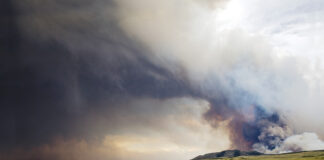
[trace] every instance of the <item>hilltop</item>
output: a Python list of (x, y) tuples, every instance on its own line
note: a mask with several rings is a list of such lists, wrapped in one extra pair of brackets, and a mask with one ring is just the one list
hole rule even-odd
[(204, 155), (200, 155), (193, 159), (191, 160), (200, 160), (207, 159), (224, 158), (229, 158), (241, 156), (249, 156), (262, 155), (262, 153), (254, 151), (248, 151), (232, 150), (226, 150), (221, 152), (209, 153)]
[(280, 154), (264, 154), (257, 152), (253, 151), (249, 152), (236, 150), (227, 150), (227, 151), (205, 154), (206, 155), (201, 155), (191, 160), (219, 160), (217, 159), (226, 160), (261, 160), (259, 159), (266, 160), (274, 160), (278, 159), (285, 160), (320, 160), (320, 159), (324, 160), (324, 150), (318, 151), (311, 151), (299, 152)]

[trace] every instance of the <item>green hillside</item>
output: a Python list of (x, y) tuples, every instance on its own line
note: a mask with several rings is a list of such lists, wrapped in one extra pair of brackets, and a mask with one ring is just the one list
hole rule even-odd
[(316, 151), (300, 152), (283, 154), (273, 155), (268, 155), (250, 156), (242, 156), (230, 158), (223, 158), (205, 159), (201, 159), (204, 160), (219, 160), (217, 159), (226, 160), (318, 160), (322, 159), (324, 160), (324, 150), (322, 151)]

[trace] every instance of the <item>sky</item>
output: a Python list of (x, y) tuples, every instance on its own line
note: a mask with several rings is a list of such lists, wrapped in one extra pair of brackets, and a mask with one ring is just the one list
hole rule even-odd
[(187, 160), (202, 154), (230, 149), (253, 150), (265, 153), (282, 153), (296, 151), (324, 149), (324, 116), (324, 102), (322, 95), (324, 76), (323, 56), (324, 28), (324, 2), (320, 0), (274, 0), (270, 1), (252, 0), (168, 0), (161, 1), (140, 0), (4, 0), (0, 2), (0, 129), (0, 159), (17, 160), (39, 159), (58, 160), (164, 160), (168, 159)]

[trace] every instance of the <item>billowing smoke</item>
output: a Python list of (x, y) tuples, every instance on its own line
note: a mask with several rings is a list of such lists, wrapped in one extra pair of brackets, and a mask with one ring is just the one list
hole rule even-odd
[[(275, 51), (261, 35), (251, 35), (235, 27), (228, 27), (227, 23), (223, 21), (222, 13), (224, 5), (221, 1), (208, 1), (213, 3), (215, 7), (205, 7), (211, 5), (205, 1), (184, 1), (186, 0), (155, 2), (144, 0), (133, 2), (123, 0), (117, 2), (120, 25), (131, 37), (147, 46), (151, 52), (149, 56), (153, 62), (160, 66), (163, 66), (175, 74), (179, 73), (178, 65), (186, 74), (180, 76), (186, 76), (189, 80), (191, 85), (200, 92), (200, 96), (206, 98), (211, 104), (211, 108), (204, 116), (215, 128), (219, 122), (229, 121), (228, 126), (230, 131), (233, 148), (246, 149), (253, 149), (264, 152), (278, 152), (297, 151), (307, 149), (299, 144), (290, 142), (297, 133), (302, 131), (293, 127), (294, 115), (302, 113), (304, 105), (314, 109), (313, 113), (318, 116), (314, 111), (323, 107), (312, 102), (313, 96), (318, 96), (319, 92), (312, 90), (306, 77), (310, 71), (308, 62), (295, 57), (277, 57)], [(291, 144), (295, 144), (295, 149), (289, 149)], [(322, 145), (318, 145), (315, 149), (320, 149)], [(175, 6), (185, 6), (180, 9)], [(300, 136), (307, 136), (306, 132)], [(322, 103), (320, 99), (315, 100)]]
[[(175, 158), (169, 150), (178, 150), (177, 156), (183, 152), (195, 151), (203, 152), (198, 148), (207, 146), (214, 150), (234, 148), (246, 150), (252, 149), (266, 153), (277, 153), (306, 150), (323, 149), (324, 119), (322, 115), (324, 102), (321, 97), (321, 81), (322, 75), (321, 64), (288, 54), (284, 54), (267, 36), (267, 31), (276, 33), (278, 29), (266, 28), (264, 32), (250, 32), (248, 24), (237, 22), (236, 16), (240, 15), (239, 0), (165, 0), (161, 1), (143, 0), (15, 0), (11, 2), (3, 1), (6, 10), (0, 15), (11, 21), (0, 22), (6, 24), (4, 38), (6, 46), (1, 48), (1, 95), (0, 104), (2, 108), (0, 125), (4, 132), (0, 132), (0, 149), (10, 150), (7, 159), (18, 159), (26, 155), (33, 159), (39, 158), (39, 152), (45, 154), (40, 156), (49, 159), (70, 159), (64, 155), (77, 159), (128, 159), (122, 155), (134, 155), (134, 159), (152, 159), (152, 153), (162, 152)], [(70, 153), (82, 153), (88, 150), (94, 151), (81, 157)], [(258, 10), (252, 7), (250, 18), (259, 18), (253, 11)], [(62, 138), (50, 144), (51, 140), (56, 137)], [(298, 21), (290, 18), (288, 23)], [(138, 153), (148, 153), (146, 157)], [(155, 155), (157, 159), (165, 157)], [(246, 0), (246, 4), (253, 3)], [(231, 144), (227, 144), (227, 137)]]
[[(319, 150), (323, 149), (324, 145), (324, 142), (318, 138), (318, 136), (314, 133), (310, 133), (306, 132), (302, 134), (293, 135), (288, 137), (285, 137), (285, 139), (277, 140), (273, 148), (270, 148), (266, 145), (259, 143), (254, 144), (253, 147), (256, 150), (265, 153), (271, 153), (269, 154), (278, 153), (284, 153), (291, 152), (304, 151)], [(280, 135), (276, 135), (277, 137), (275, 138), (280, 138)]]

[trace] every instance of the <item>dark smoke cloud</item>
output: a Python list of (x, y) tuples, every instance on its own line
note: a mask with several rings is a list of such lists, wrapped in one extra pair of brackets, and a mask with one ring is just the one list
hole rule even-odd
[[(106, 33), (103, 38), (96, 25), (98, 23), (96, 17), (78, 17), (80, 13), (67, 13), (67, 15), (60, 15), (71, 10), (77, 12), (86, 12), (95, 16), (95, 8), (87, 7), (92, 5), (98, 1), (35, 1), (31, 2), (25, 1), (2, 1), (1, 25), (1, 54), (1, 76), (0, 80), (1, 90), (1, 131), (0, 135), (1, 147), (8, 147), (36, 145), (48, 142), (55, 136), (87, 138), (97, 131), (90, 133), (86, 130), (88, 123), (84, 120), (93, 109), (100, 106), (96, 104), (105, 101), (111, 101), (106, 107), (114, 107), (121, 101), (127, 101), (128, 97), (149, 97), (161, 99), (172, 97), (179, 97), (187, 95), (194, 95), (194, 91), (190, 87), (185, 80), (179, 79), (165, 69), (155, 65), (142, 55), (145, 50), (138, 49), (137, 44), (127, 39), (121, 30), (116, 27), (112, 18), (107, 17)], [(93, 129), (107, 130), (104, 124)], [(61, 20), (65, 21), (65, 16), (71, 16), (64, 24)], [(45, 32), (44, 28), (49, 27)], [(39, 31), (29, 31), (34, 29)], [(76, 40), (72, 39), (76, 36)]]
[(269, 132), (269, 133), (264, 131), (270, 127), (278, 127), (278, 129), (286, 129), (286, 124), (279, 115), (278, 113), (266, 111), (260, 106), (252, 104), (242, 112), (236, 109), (239, 106), (233, 106), (225, 99), (221, 100), (211, 99), (211, 109), (206, 112), (204, 116), (216, 129), (218, 124), (224, 121), (229, 121), (228, 124), (230, 137), (232, 144), (232, 148), (244, 150), (249, 150), (253, 149), (252, 145), (256, 143), (261, 144), (268, 147), (269, 150), (272, 150), (280, 144), (286, 138), (287, 134), (289, 134), (286, 130), (282, 131), (282, 135)]

